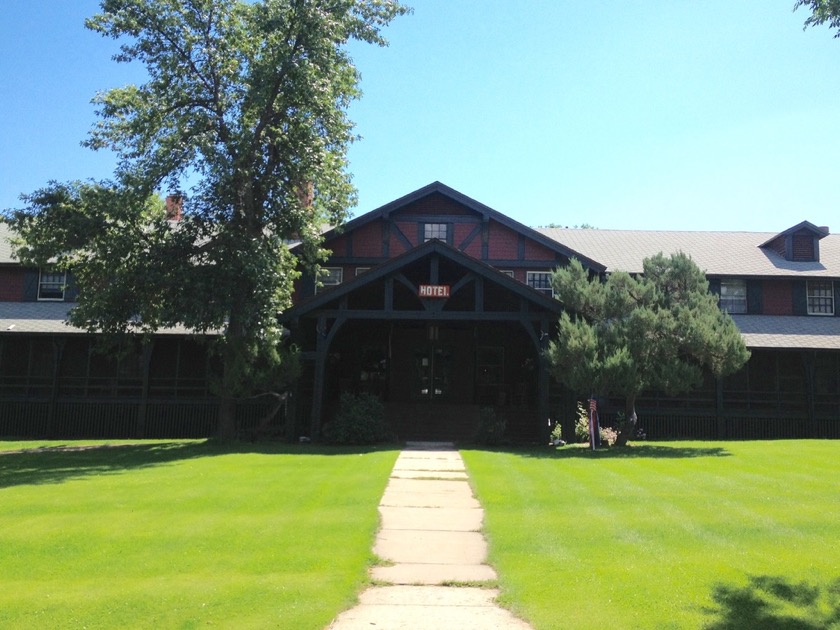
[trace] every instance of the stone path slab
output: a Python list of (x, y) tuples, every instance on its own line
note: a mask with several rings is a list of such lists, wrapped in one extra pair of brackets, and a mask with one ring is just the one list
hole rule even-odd
[(335, 630), (379, 629), (396, 630), (439, 630), (445, 628), (464, 630), (528, 630), (532, 627), (495, 604), (498, 589), (477, 587), (482, 583), (493, 583), (498, 579), (494, 569), (486, 564), (487, 544), (480, 530), (483, 520), (483, 510), (473, 495), (460, 454), (448, 443), (409, 443), (399, 456), (380, 504), (381, 525), (373, 550), (385, 563), (372, 569), (371, 578), (389, 585), (372, 587), (361, 594), (358, 606), (339, 615), (328, 628)]
[(495, 605), (494, 600), (498, 593), (495, 589), (436, 587), (432, 586), (390, 586), (370, 589), (361, 595), (359, 606), (343, 614), (330, 628), (344, 630), (369, 630), (373, 629), (394, 630), (528, 630), (531, 626), (513, 616), (510, 612)]

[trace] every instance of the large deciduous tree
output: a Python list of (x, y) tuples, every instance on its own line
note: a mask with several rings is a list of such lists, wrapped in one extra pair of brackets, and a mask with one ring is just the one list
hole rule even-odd
[(798, 10), (801, 6), (811, 10), (811, 15), (805, 20), (805, 28), (824, 24), (828, 23), (830, 27), (837, 30), (834, 36), (836, 38), (840, 38), (840, 0), (797, 0), (794, 6), (794, 10)]
[(741, 336), (729, 315), (719, 309), (716, 296), (710, 293), (705, 275), (687, 255), (680, 253), (669, 257), (660, 254), (644, 261), (642, 276), (633, 276), (624, 272), (612, 272), (605, 281), (589, 275), (577, 259), (554, 273), (553, 284), (556, 295), (566, 309), (559, 321), (557, 338), (551, 341), (547, 352), (554, 376), (578, 394), (612, 395), (625, 397), (625, 420), (619, 425), (618, 445), (625, 445), (635, 430), (637, 419), (635, 407), (637, 396), (645, 390), (660, 390), (672, 395), (700, 386), (706, 369), (719, 378), (742, 367), (750, 357)]
[[(22, 262), (72, 269), (81, 291), (70, 321), (92, 332), (149, 334), (163, 327), (182, 325), (196, 332), (217, 331), (223, 367), (219, 421), (220, 436), (233, 436), (234, 399), (264, 375), (270, 380), (282, 364), (277, 314), (289, 305), (298, 259), (315, 270), (323, 255), (320, 234), (323, 224), (339, 224), (355, 201), (345, 154), (355, 137), (346, 109), (358, 95), (359, 75), (345, 47), (352, 40), (384, 45), (381, 29), (408, 9), (394, 0), (103, 0), (100, 13), (87, 20), (86, 27), (122, 43), (116, 61), (143, 63), (149, 79), (145, 84), (121, 87), (97, 95), (98, 119), (85, 143), (91, 149), (113, 149), (119, 160), (112, 180), (56, 183), (23, 197), (26, 208), (6, 214), (21, 240), (17, 252)], [(179, 223), (168, 221), (159, 193), (182, 191)], [(292, 257), (288, 245), (299, 242)]]

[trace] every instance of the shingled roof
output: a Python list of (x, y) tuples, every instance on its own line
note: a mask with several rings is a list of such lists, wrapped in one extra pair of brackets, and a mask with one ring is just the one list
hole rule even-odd
[(771, 316), (765, 315), (732, 315), (733, 320), (743, 335), (745, 344), (750, 348), (798, 349), (821, 349), (840, 350), (840, 318), (836, 317)]
[(540, 233), (605, 265), (608, 271), (642, 272), (642, 263), (645, 258), (661, 253), (668, 255), (680, 252), (686, 253), (710, 276), (796, 277), (803, 276), (840, 278), (840, 235), (828, 235), (820, 240), (820, 261), (788, 261), (776, 252), (761, 246), (779, 234), (768, 232), (657, 231), (548, 228), (536, 228)]

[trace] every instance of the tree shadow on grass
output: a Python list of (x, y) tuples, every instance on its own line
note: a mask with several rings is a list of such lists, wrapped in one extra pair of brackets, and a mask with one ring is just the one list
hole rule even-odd
[(717, 446), (674, 446), (645, 443), (619, 448), (601, 448), (593, 450), (575, 445), (556, 448), (552, 447), (533, 447), (526, 449), (499, 449), (526, 457), (558, 459), (629, 459), (638, 458), (661, 459), (676, 459), (710, 457), (727, 457), (732, 455), (727, 449)]
[(34, 485), (60, 483), (81, 478), (137, 470), (191, 459), (233, 454), (316, 455), (335, 455), (362, 454), (384, 450), (394, 450), (393, 447), (333, 447), (317, 445), (295, 445), (267, 442), (217, 442), (213, 440), (185, 442), (181, 441), (107, 445), (75, 445), (44, 447), (11, 452), (0, 452), (0, 489), (22, 485)]
[(746, 585), (717, 584), (711, 594), (716, 606), (703, 610), (712, 619), (704, 626), (705, 630), (738, 630), (748, 628), (759, 628), (763, 630), (815, 630), (840, 627), (840, 577), (827, 584), (814, 584), (806, 582), (793, 583), (783, 577), (771, 576), (750, 576)]

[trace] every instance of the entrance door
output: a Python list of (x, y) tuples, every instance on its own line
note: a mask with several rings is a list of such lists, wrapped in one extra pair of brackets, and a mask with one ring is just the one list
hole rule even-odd
[(452, 393), (452, 362), (453, 353), (451, 348), (446, 345), (437, 343), (429, 343), (425, 347), (415, 350), (414, 355), (415, 380), (412, 390), (412, 398), (420, 400), (446, 400), (450, 398)]

